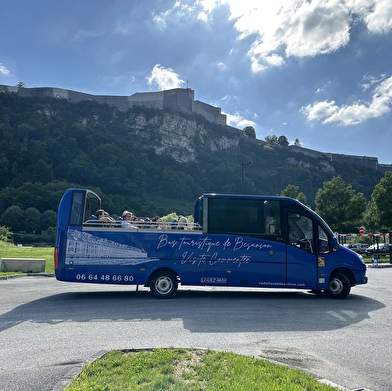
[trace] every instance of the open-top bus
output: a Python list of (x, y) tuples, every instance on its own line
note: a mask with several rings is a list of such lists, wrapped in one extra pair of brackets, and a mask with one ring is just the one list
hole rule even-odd
[(147, 286), (156, 298), (170, 298), (176, 293), (178, 285), (237, 287), (305, 289), (317, 292), (323, 292), (332, 297), (341, 299), (347, 296), (353, 286), (367, 283), (366, 266), (358, 254), (338, 244), (331, 229), (315, 212), (298, 201), (287, 197), (271, 196), (217, 194), (204, 194), (195, 203), (194, 222), (183, 227), (167, 224), (163, 226), (153, 225), (145, 220), (129, 228), (123, 228), (120, 222), (103, 222), (89, 217), (102, 207), (100, 196), (88, 189), (71, 188), (65, 192), (60, 202), (58, 212), (54, 255), (55, 259), (55, 275), (58, 280), (87, 283), (122, 284)]

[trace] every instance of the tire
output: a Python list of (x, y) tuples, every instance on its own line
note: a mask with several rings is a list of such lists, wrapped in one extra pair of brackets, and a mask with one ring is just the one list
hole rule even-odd
[(351, 284), (347, 276), (340, 272), (338, 272), (333, 274), (330, 278), (328, 286), (328, 290), (326, 292), (329, 297), (337, 299), (343, 299), (349, 295), (351, 288)]
[(157, 298), (172, 298), (176, 294), (178, 286), (177, 276), (171, 271), (158, 271), (151, 277), (150, 284), (150, 290), (153, 296)]

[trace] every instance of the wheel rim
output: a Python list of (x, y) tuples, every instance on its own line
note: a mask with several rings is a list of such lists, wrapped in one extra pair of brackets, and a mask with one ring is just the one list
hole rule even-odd
[(342, 292), (344, 288), (342, 281), (336, 278), (332, 278), (329, 284), (329, 291), (333, 294), (338, 294)]
[(160, 276), (155, 282), (155, 289), (158, 293), (162, 295), (166, 295), (170, 293), (172, 291), (173, 287), (173, 281), (169, 278), (171, 277), (164, 276)]

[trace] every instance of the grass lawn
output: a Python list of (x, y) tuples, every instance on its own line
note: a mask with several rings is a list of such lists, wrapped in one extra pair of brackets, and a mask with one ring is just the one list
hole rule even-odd
[[(380, 255), (379, 258), (378, 262), (381, 263), (390, 263), (390, 255), (388, 254), (384, 255)], [(362, 256), (366, 264), (372, 264), (372, 255), (367, 255), (363, 254)]]
[(115, 350), (106, 354), (101, 358), (88, 365), (82, 370), (81, 374), (74, 379), (66, 391), (131, 391), (232, 391), (335, 391), (339, 389), (319, 382), (315, 378), (302, 371), (273, 363), (266, 360), (239, 355), (227, 352), (217, 352), (208, 350), (172, 348), (170, 349), (161, 349), (134, 351), (123, 351)]
[[(7, 243), (3, 241), (0, 241), (0, 258), (41, 258), (46, 259), (46, 265), (45, 272), (50, 274), (54, 273), (54, 268), (53, 247), (18, 247), (10, 243)], [(18, 274), (17, 272), (0, 272), (0, 277), (3, 276)]]

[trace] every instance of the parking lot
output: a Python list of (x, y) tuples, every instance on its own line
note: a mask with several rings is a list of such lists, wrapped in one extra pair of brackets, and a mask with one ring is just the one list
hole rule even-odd
[(304, 291), (280, 290), (244, 290), (208, 288), (180, 288), (177, 297), (171, 300), (154, 300), (145, 288), (136, 291), (134, 287), (126, 287), (64, 283), (56, 281), (53, 277), (23, 277), (0, 281), (1, 308), (0, 313), (0, 327), (2, 346), (0, 361), (0, 383), (3, 391), (36, 390), (62, 390), (68, 379), (77, 373), (85, 362), (108, 350), (155, 347), (198, 347), (232, 351), (236, 353), (262, 357), (296, 367), (352, 390), (362, 388), (375, 391), (389, 391), (392, 383), (390, 323), (392, 318), (392, 268), (368, 268), (369, 284), (355, 287), (346, 300), (333, 300)]

